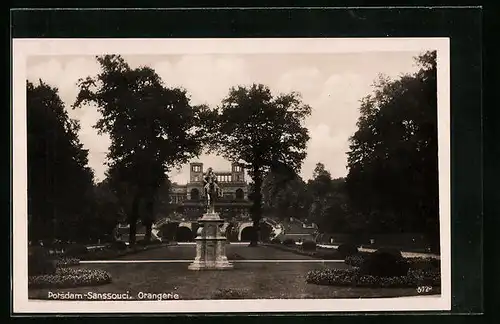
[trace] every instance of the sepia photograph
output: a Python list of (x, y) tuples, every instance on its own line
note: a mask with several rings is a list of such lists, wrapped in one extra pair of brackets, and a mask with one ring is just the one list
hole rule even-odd
[(81, 312), (122, 313), (298, 312), (447, 310), (451, 309), (449, 81), (449, 40), (445, 38), (393, 38), (249, 39), (13, 39), (13, 306), (18, 312), (65, 313)]

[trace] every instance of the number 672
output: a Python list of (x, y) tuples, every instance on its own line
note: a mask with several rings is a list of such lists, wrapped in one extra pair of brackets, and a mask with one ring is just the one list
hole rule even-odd
[(427, 293), (432, 291), (432, 286), (421, 286), (417, 287), (417, 293)]

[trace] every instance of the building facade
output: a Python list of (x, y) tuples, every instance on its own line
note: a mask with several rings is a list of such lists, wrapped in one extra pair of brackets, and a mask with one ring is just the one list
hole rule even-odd
[[(231, 163), (231, 170), (225, 171), (221, 171), (213, 170), (217, 178), (219, 187), (222, 189), (223, 197), (219, 197), (215, 202), (215, 211), (219, 213), (222, 218), (230, 219), (247, 218), (249, 209), (251, 203), (248, 198), (249, 189), (245, 177), (244, 169), (239, 164)], [(173, 183), (170, 192), (170, 199), (171, 203), (175, 208), (176, 213), (183, 215), (184, 218), (193, 219), (200, 217), (206, 211), (204, 187), (203, 177), (205, 172), (203, 163), (190, 163), (190, 175), (188, 184), (181, 184)]]

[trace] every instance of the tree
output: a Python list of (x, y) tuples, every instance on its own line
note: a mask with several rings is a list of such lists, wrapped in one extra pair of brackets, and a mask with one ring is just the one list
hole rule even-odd
[(420, 66), (420, 71), (405, 75), (395, 80), (381, 78), (375, 85), (374, 93), (364, 98), (361, 102), (358, 130), (350, 139), (350, 151), (348, 155), (349, 173), (347, 179), (349, 195), (357, 209), (372, 218), (368, 220), (375, 231), (398, 231), (421, 230), (426, 232), (439, 242), (438, 186), (437, 119), (436, 51), (423, 53), (415, 60)]
[(311, 197), (307, 189), (307, 185), (297, 173), (290, 177), (275, 170), (274, 170), (267, 173), (263, 181), (262, 192), (264, 207), (264, 212), (272, 216), (277, 217), (281, 220), (291, 217), (300, 219), (304, 219), (307, 215), (309, 211)]
[(262, 183), (265, 172), (272, 169), (290, 173), (299, 171), (303, 160), (306, 155), (306, 144), (309, 139), (308, 130), (302, 124), (303, 119), (309, 115), (312, 109), (307, 105), (302, 103), (300, 95), (296, 93), (284, 94), (273, 97), (269, 88), (260, 84), (254, 84), (249, 87), (237, 87), (230, 89), (229, 95), (223, 100), (217, 118), (217, 129), (213, 144), (222, 155), (248, 169), (249, 176), (253, 179), (253, 190), (249, 196), (253, 203), (250, 210), (256, 234), (251, 241), (251, 246), (257, 245), (259, 224), (262, 214)]
[(74, 107), (80, 107), (87, 104), (95, 105), (101, 115), (95, 126), (100, 132), (109, 134), (111, 143), (107, 157), (109, 167), (107, 174), (111, 184), (120, 195), (131, 197), (131, 205), (127, 213), (130, 226), (130, 243), (134, 245), (137, 221), (141, 218), (146, 228), (146, 239), (150, 238), (153, 219), (153, 200), (159, 187), (165, 182), (167, 172), (173, 167), (186, 162), (193, 157), (199, 155), (202, 145), (203, 136), (201, 118), (204, 108), (191, 106), (185, 90), (176, 88), (165, 88), (161, 79), (154, 70), (148, 67), (131, 68), (120, 55), (106, 55), (96, 57), (102, 69), (99, 75), (79, 80), (79, 92)]
[(86, 227), (80, 226), (85, 223), (92, 211), (93, 172), (88, 166), (88, 152), (80, 142), (78, 136), (79, 126), (78, 122), (69, 118), (63, 103), (58, 94), (58, 89), (50, 86), (40, 80), (37, 85), (27, 81), (27, 142), (28, 188), (29, 238), (33, 241), (47, 239), (79, 240), (87, 236)]

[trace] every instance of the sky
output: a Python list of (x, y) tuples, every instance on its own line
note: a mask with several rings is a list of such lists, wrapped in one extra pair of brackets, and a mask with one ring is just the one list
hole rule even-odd
[[(219, 105), (232, 86), (262, 83), (268, 86), (274, 94), (296, 91), (302, 95), (303, 102), (311, 106), (312, 114), (304, 121), (311, 137), (307, 147), (307, 156), (303, 163), (300, 174), (304, 180), (311, 179), (315, 164), (321, 161), (334, 178), (346, 176), (348, 171), (346, 167), (349, 144), (348, 140), (357, 129), (356, 124), (359, 114), (359, 100), (373, 91), (372, 85), (380, 73), (392, 78), (396, 78), (405, 73), (410, 73), (418, 70), (413, 59), (419, 52), (372, 52), (317, 54), (261, 54), (139, 55), (122, 55), (131, 67), (150, 66), (156, 71), (168, 87), (182, 87), (186, 89), (193, 105), (206, 104), (212, 107)], [(94, 169), (96, 181), (104, 180), (106, 168), (105, 161), (110, 141), (108, 135), (99, 135), (93, 127), (99, 117), (97, 110), (91, 106), (75, 109), (69, 108), (75, 101), (78, 90), (76, 83), (79, 78), (96, 75), (99, 71), (99, 66), (94, 56), (87, 55), (75, 56), (53, 55), (49, 56), (30, 56), (27, 62), (27, 79), (35, 83), (40, 79), (58, 89), (70, 117), (79, 121), (81, 125), (79, 136), (82, 143), (89, 152), (89, 166)], [(203, 162), (205, 170), (209, 165), (215, 170), (225, 171), (230, 169), (230, 163), (219, 156), (205, 154), (190, 162)], [(183, 165), (169, 173), (171, 180), (178, 183), (186, 183), (189, 178), (189, 165)]]

